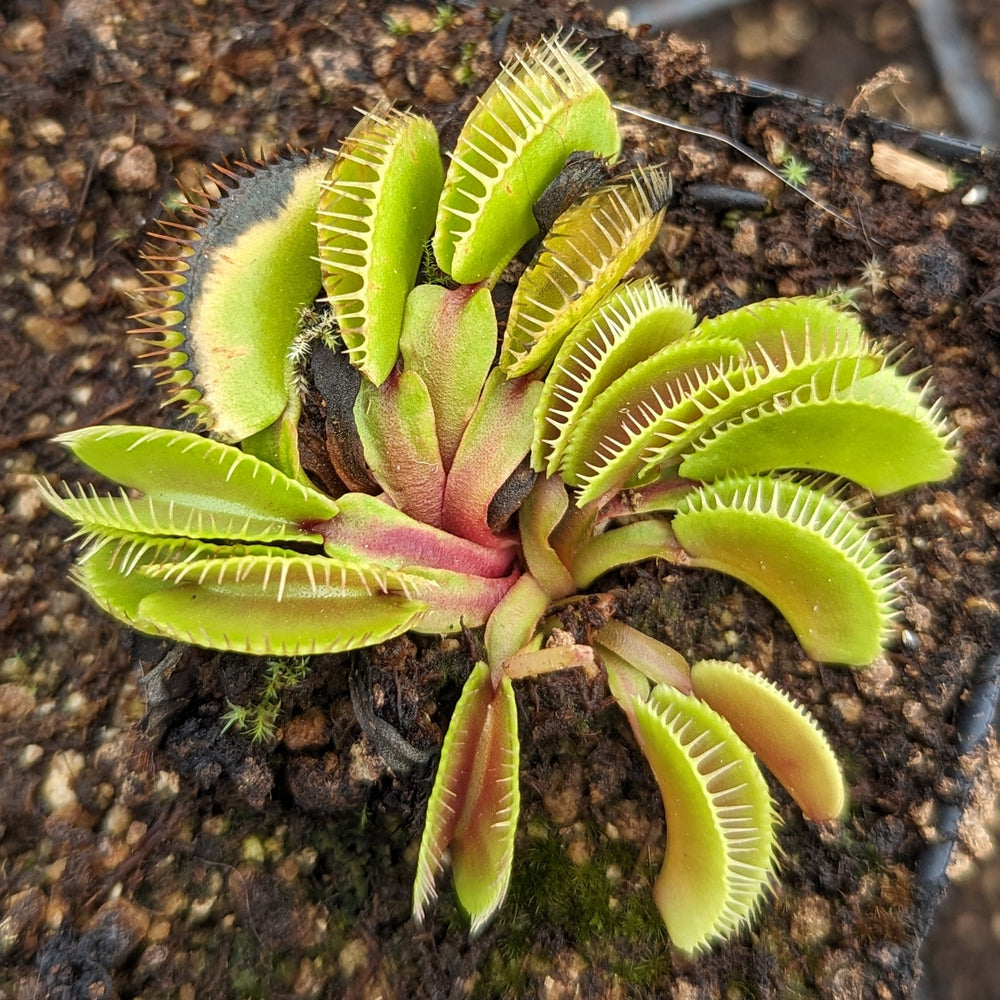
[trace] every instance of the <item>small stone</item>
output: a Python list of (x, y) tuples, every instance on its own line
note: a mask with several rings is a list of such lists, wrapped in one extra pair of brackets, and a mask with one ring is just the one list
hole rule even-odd
[(81, 191), (88, 173), (88, 166), (82, 159), (69, 159), (60, 162), (56, 165), (55, 174), (58, 180), (66, 186), (69, 191), (76, 192)]
[(309, 52), (309, 58), (324, 89), (331, 93), (348, 88), (360, 78), (364, 71), (360, 53), (355, 47), (345, 43), (343, 46), (318, 47)]
[(31, 524), (46, 508), (40, 492), (34, 485), (20, 489), (15, 493), (8, 513), (16, 520), (25, 524)]
[(111, 836), (118, 837), (124, 837), (131, 823), (131, 815), (128, 809), (122, 805), (116, 803), (109, 807), (102, 823), (102, 829)]
[[(24, 770), (28, 770), (41, 760), (44, 755), (44, 749), (38, 744), (31, 743), (22, 748), (18, 756), (18, 765)], [(5, 718), (10, 718), (10, 716), (4, 713)]]
[(185, 88), (190, 87), (197, 83), (201, 76), (201, 70), (189, 64), (185, 63), (177, 67), (175, 71), (175, 80), (180, 86)]
[(565, 827), (571, 825), (579, 814), (582, 801), (583, 774), (582, 767), (577, 761), (564, 770), (556, 773), (553, 781), (546, 790), (543, 797), (545, 806), (557, 827)]
[(60, 145), (65, 140), (65, 130), (61, 123), (51, 118), (39, 118), (32, 123), (31, 128), (32, 135), (41, 143), (52, 146)]
[(0, 35), (4, 49), (13, 53), (41, 53), (45, 48), (46, 28), (42, 21), (32, 17), (16, 20), (10, 23)]
[(206, 131), (212, 128), (215, 119), (213, 112), (207, 109), (198, 109), (191, 114), (188, 125), (192, 131)]
[(456, 98), (454, 87), (445, 75), (439, 72), (434, 72), (429, 78), (424, 87), (424, 94), (426, 98), (434, 102), (443, 104), (455, 102)]
[(125, 842), (130, 846), (134, 847), (138, 846), (145, 837), (148, 830), (148, 824), (141, 821), (132, 821), (125, 833)]
[(902, 712), (904, 719), (913, 726), (920, 728), (926, 724), (929, 714), (926, 707), (921, 702), (911, 699), (904, 702)]
[(988, 201), (990, 194), (990, 189), (985, 185), (980, 184), (972, 187), (961, 197), (961, 202), (964, 206), (973, 207), (984, 204)]
[(157, 184), (157, 169), (155, 157), (149, 147), (142, 144), (136, 144), (124, 152), (111, 163), (109, 174), (109, 185), (116, 190), (136, 193), (150, 190)]
[(22, 211), (33, 218), (40, 227), (47, 228), (65, 224), (73, 220), (74, 214), (67, 188), (62, 182), (53, 179), (41, 182), (26, 189), (19, 194), (16, 200), (16, 206)]
[(169, 920), (163, 919), (158, 919), (152, 923), (147, 933), (147, 939), (153, 943), (165, 941), (169, 938), (172, 930), (172, 925)]
[(395, 66), (395, 60), (393, 51), (389, 49), (385, 49), (372, 55), (371, 63), (372, 71), (378, 79), (384, 79), (390, 75), (393, 71)]
[(765, 249), (764, 258), (767, 263), (776, 266), (789, 268), (794, 267), (802, 267), (808, 263), (808, 259), (799, 247), (787, 241), (779, 240)]
[(609, 805), (608, 813), (610, 819), (622, 840), (636, 844), (644, 844), (650, 836), (651, 821), (645, 813), (639, 809), (635, 800), (624, 798)]
[(350, 751), (350, 760), (348, 772), (349, 779), (354, 786), (368, 787), (378, 780), (386, 770), (382, 757), (371, 747), (367, 740), (360, 740), (352, 744)]
[(55, 170), (43, 154), (28, 154), (21, 162), (21, 171), (24, 183), (28, 185), (38, 184), (52, 179), (55, 175)]
[(34, 887), (9, 896), (6, 902), (2, 919), (0, 919), (0, 957), (7, 957), (19, 943), (30, 953), (37, 942), (37, 935), (45, 910), (45, 896), (41, 889)]
[(757, 225), (753, 220), (744, 218), (740, 220), (735, 229), (732, 242), (734, 252), (747, 257), (756, 257), (759, 251), (759, 245), (757, 235)]
[(46, 283), (40, 280), (33, 280), (28, 283), (27, 288), (37, 308), (42, 311), (48, 311), (52, 306), (54, 302), (54, 295), (50, 286)]
[(224, 814), (218, 814), (206, 818), (202, 824), (201, 831), (203, 835), (214, 837), (224, 836), (228, 831), (230, 827), (230, 820), (228, 816)]
[(303, 957), (300, 963), (295, 982), (292, 989), (293, 993), (296, 997), (312, 998), (318, 996), (322, 992), (326, 979), (316, 961), (307, 957)]
[(719, 164), (719, 158), (716, 153), (702, 148), (694, 142), (685, 140), (678, 146), (678, 157), (687, 165), (690, 179), (694, 180), (711, 177), (717, 169)]
[(851, 694), (833, 693), (830, 697), (830, 701), (833, 706), (841, 715), (845, 723), (850, 726), (856, 726), (860, 723), (864, 709), (863, 701), (855, 695)]
[(144, 938), (150, 925), (150, 916), (145, 909), (124, 898), (117, 898), (104, 904), (93, 917), (81, 938), (81, 945), (87, 944), (95, 958), (112, 971), (122, 966)]
[(569, 861), (574, 865), (579, 867), (585, 864), (591, 860), (593, 856), (593, 851), (590, 844), (585, 836), (578, 836), (571, 840), (566, 849), (566, 854)]
[(351, 981), (368, 966), (370, 958), (368, 947), (363, 939), (358, 938), (347, 942), (340, 952), (337, 959), (338, 966), (345, 979)]
[(213, 105), (221, 105), (236, 92), (237, 86), (232, 76), (223, 69), (218, 68), (213, 75), (209, 92), (209, 99)]
[(415, 4), (399, 4), (389, 7), (385, 12), (385, 22), (405, 27), (410, 34), (428, 33), (434, 30), (434, 12), (426, 7)]
[[(0, 684), (0, 718), (7, 720), (8, 724), (26, 718), (35, 710), (36, 704), (35, 696), (27, 686), (15, 683)], [(35, 755), (31, 763), (36, 763), (39, 758)]]
[(762, 168), (751, 164), (735, 164), (728, 174), (727, 181), (732, 186), (768, 196), (772, 198), (779, 194), (783, 185), (781, 180)]
[(204, 923), (210, 916), (215, 906), (218, 896), (211, 895), (192, 900), (187, 915), (187, 926), (192, 927), (197, 926)]
[(265, 852), (263, 843), (257, 835), (249, 835), (244, 840), (241, 846), (241, 857), (246, 861), (259, 864), (263, 864), (265, 857)]
[(53, 755), (48, 772), (39, 789), (40, 800), (44, 809), (50, 813), (73, 808), (78, 804), (75, 789), (75, 782), (84, 769), (86, 762), (82, 754), (75, 750), (60, 751)]
[(141, 982), (158, 975), (160, 970), (170, 961), (170, 951), (164, 944), (152, 944), (143, 950), (136, 964), (136, 979)]
[(607, 23), (608, 27), (615, 31), (624, 32), (628, 30), (629, 26), (629, 14), (627, 9), (620, 7), (616, 7), (609, 12), (607, 16)]
[(77, 310), (84, 308), (89, 302), (91, 298), (91, 292), (85, 283), (79, 280), (74, 280), (65, 286), (60, 293), (60, 301), (66, 309)]
[(283, 742), (287, 748), (295, 753), (319, 749), (327, 745), (332, 735), (332, 725), (328, 716), (321, 709), (313, 708), (293, 718), (286, 724), (283, 734)]

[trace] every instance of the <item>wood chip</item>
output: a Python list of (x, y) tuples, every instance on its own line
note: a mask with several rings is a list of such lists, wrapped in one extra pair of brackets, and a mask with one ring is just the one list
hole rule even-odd
[(881, 140), (877, 140), (872, 143), (871, 165), (876, 174), (883, 179), (899, 184), (909, 189), (923, 188), (933, 191), (945, 193), (952, 190), (954, 186), (954, 177), (948, 167), (922, 155)]

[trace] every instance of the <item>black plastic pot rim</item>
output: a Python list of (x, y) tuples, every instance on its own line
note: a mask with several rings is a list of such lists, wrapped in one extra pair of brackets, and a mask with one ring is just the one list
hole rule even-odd
[[(976, 162), (986, 157), (995, 155), (997, 151), (969, 140), (920, 129), (860, 112), (853, 116), (868, 123), (873, 133), (896, 144), (935, 158), (948, 164)], [(817, 114), (832, 115), (842, 118), (848, 117), (847, 110), (831, 102), (760, 81), (738, 77), (723, 71), (711, 70), (709, 75), (724, 90), (759, 105), (765, 105), (776, 100), (785, 100), (804, 105)]]
[(971, 798), (976, 768), (961, 766), (984, 748), (995, 717), (1000, 696), (1000, 651), (995, 651), (984, 658), (969, 679), (956, 721), (958, 758), (946, 774), (954, 791), (947, 799), (937, 798), (937, 839), (924, 847), (916, 869), (917, 890), (928, 905), (921, 908), (926, 915), (927, 927), (921, 929), (921, 937), (929, 928), (934, 909), (947, 889), (948, 881), (947, 870), (958, 835), (959, 824)]

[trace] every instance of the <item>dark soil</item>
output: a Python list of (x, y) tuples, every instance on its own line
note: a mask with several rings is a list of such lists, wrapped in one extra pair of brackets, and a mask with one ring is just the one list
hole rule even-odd
[[(876, 122), (807, 105), (745, 97), (711, 75), (697, 47), (608, 29), (584, 9), (537, 2), (496, 17), (476, 8), (438, 32), (425, 8), (262, 0), (228, 4), (69, 1), (63, 6), (25, 2), (0, 33), (0, 225), (6, 238), (0, 310), (0, 444), (2, 459), (0, 718), (0, 997), (675, 997), (910, 997), (917, 972), (917, 951), (938, 893), (919, 873), (943, 801), (964, 805), (970, 778), (977, 778), (970, 816), (990, 806), (996, 766), (982, 750), (958, 759), (955, 723), (1000, 637), (998, 579), (1000, 399), (1000, 163), (951, 149), (960, 180), (953, 192), (937, 195), (875, 178), (870, 165), (872, 137), (919, 142)], [(810, 205), (725, 147), (626, 119), (628, 143), (671, 164), (678, 196), (647, 266), (681, 287), (705, 314), (763, 297), (850, 286), (869, 329), (906, 349), (913, 369), (931, 365), (944, 406), (963, 433), (963, 467), (954, 482), (879, 501), (875, 510), (893, 516), (906, 593), (900, 640), (868, 671), (835, 670), (806, 660), (784, 623), (760, 597), (721, 577), (642, 566), (608, 582), (630, 620), (692, 656), (733, 655), (757, 664), (816, 712), (846, 764), (853, 808), (844, 824), (816, 830), (776, 791), (784, 823), (782, 878), (752, 931), (693, 962), (670, 950), (648, 894), (665, 838), (656, 786), (599, 683), (563, 675), (520, 688), (523, 810), (511, 897), (495, 924), (472, 943), (447, 889), (419, 934), (408, 920), (415, 854), (430, 777), (419, 769), (396, 777), (356, 724), (346, 677), (355, 668), (375, 695), (375, 710), (420, 748), (434, 749), (471, 660), (463, 640), (401, 641), (353, 658), (321, 658), (286, 702), (280, 740), (264, 748), (219, 725), (227, 702), (246, 700), (259, 684), (260, 665), (248, 659), (169, 649), (130, 635), (89, 606), (66, 579), (73, 552), (65, 525), (42, 507), (32, 477), (80, 477), (49, 437), (67, 428), (110, 420), (164, 421), (126, 337), (142, 237), (177, 176), (194, 185), (203, 164), (243, 150), (331, 146), (382, 93), (429, 114), (449, 138), (505, 53), (564, 25), (603, 56), (605, 83), (620, 100), (731, 135), (770, 157), (783, 142), (812, 167), (810, 190), (846, 220)], [(695, 181), (753, 189), (768, 197), (767, 211), (733, 213), (695, 196)], [(973, 823), (963, 849), (979, 850)], [(411, 34), (389, 34), (387, 16)]]

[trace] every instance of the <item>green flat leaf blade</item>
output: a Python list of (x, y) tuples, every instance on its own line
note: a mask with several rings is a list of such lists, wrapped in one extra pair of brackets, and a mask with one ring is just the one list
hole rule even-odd
[(741, 379), (745, 349), (735, 341), (701, 341), (684, 337), (632, 366), (595, 398), (570, 431), (560, 467), (560, 474), (568, 484), (577, 488), (577, 503), (583, 505), (622, 488), (641, 469), (643, 456), (665, 421), (694, 421), (702, 418), (704, 410), (692, 396), (699, 387)]
[(286, 409), (292, 394), (289, 349), (298, 332), (300, 311), (311, 304), (321, 289), (314, 221), (322, 178), (329, 166), (329, 159), (295, 157), (268, 164), (242, 178), (230, 172), (221, 183), (236, 179), (192, 241), (182, 288), (186, 296), (180, 328), (185, 339), (177, 359), (191, 375), (190, 386), (196, 389), (197, 402), (192, 408), (218, 438), (234, 444), (272, 425)]
[(560, 347), (545, 381), (543, 393), (536, 411), (531, 467), (552, 476), (558, 471), (569, 434), (596, 397), (630, 369), (690, 330), (696, 318), (691, 308), (651, 279), (644, 278), (621, 285), (602, 300), (567, 336)]
[(205, 550), (200, 543), (186, 540), (158, 538), (130, 533), (110, 533), (93, 535), (83, 549), (71, 573), (73, 580), (100, 608), (120, 621), (144, 631), (137, 623), (139, 605), (144, 597), (170, 586), (161, 580), (144, 576), (139, 571), (143, 566), (166, 559), (194, 558)]
[[(784, 328), (758, 330), (760, 338), (747, 348), (746, 361), (741, 365), (717, 368), (691, 383), (685, 393), (659, 408), (646, 422), (641, 438), (646, 446), (641, 455), (642, 467), (636, 477), (644, 483), (666, 471), (673, 471), (691, 444), (717, 426), (722, 426), (758, 406), (781, 403), (787, 395), (811, 385), (819, 394), (842, 389), (884, 368), (887, 358), (862, 335), (855, 336), (853, 325), (842, 335), (838, 327), (825, 336), (812, 336), (809, 325), (801, 320), (796, 336), (790, 336)], [(691, 344), (743, 344), (742, 339), (720, 340), (726, 327), (710, 337), (699, 335), (700, 325), (689, 338)], [(814, 300), (801, 300), (806, 307), (813, 307)]]
[(82, 492), (77, 497), (63, 498), (50, 491), (48, 497), (54, 507), (86, 530), (128, 530), (146, 534), (262, 541), (289, 539), (320, 541), (313, 526), (337, 515), (335, 500), (282, 474), (270, 465), (233, 447), (194, 434), (156, 428), (115, 425), (86, 428), (64, 434), (56, 439), (83, 462), (105, 477), (145, 494), (145, 498), (95, 498)]
[(374, 476), (397, 507), (417, 520), (436, 527), (442, 527), (442, 508), (446, 475), (437, 437), (435, 416), (429, 391), (420, 376), (415, 371), (400, 371), (397, 367), (379, 387), (363, 379), (355, 405), (355, 420), (366, 458)]
[(417, 373), (428, 389), (435, 415), (437, 435), (445, 468), (450, 468), (462, 436), (475, 408), (496, 352), (497, 324), (489, 289), (464, 286), (454, 289), (425, 284), (414, 289), (407, 300), (400, 349), (406, 369)]
[(407, 630), (427, 605), (403, 592), (420, 588), (433, 589), (432, 580), (411, 580), (370, 567), (354, 566), (264, 546), (221, 546), (178, 539), (165, 539), (136, 535), (96, 536), (82, 554), (73, 574), (77, 582), (104, 610), (142, 632), (218, 650), (286, 656), (345, 651), (387, 640)]
[(795, 362), (828, 354), (836, 347), (836, 353), (866, 354), (872, 348), (858, 318), (854, 313), (837, 307), (829, 298), (821, 296), (794, 296), (761, 300), (704, 320), (695, 328), (694, 335), (701, 339), (715, 339), (736, 340), (749, 348), (757, 348), (777, 360), (786, 355)]
[(295, 656), (346, 651), (380, 643), (406, 632), (426, 607), (426, 602), (400, 593), (373, 593), (363, 585), (343, 584), (340, 567), (328, 567), (323, 557), (271, 557), (247, 556), (215, 561), (192, 570), (192, 575), (143, 597), (138, 606), (135, 627), (203, 647), (262, 655)]
[(639, 169), (592, 192), (562, 214), (546, 236), (538, 255), (521, 277), (514, 294), (503, 340), (499, 364), (511, 379), (548, 366), (569, 331), (608, 295), (649, 247), (661, 225), (671, 188), (669, 178), (661, 168)]

